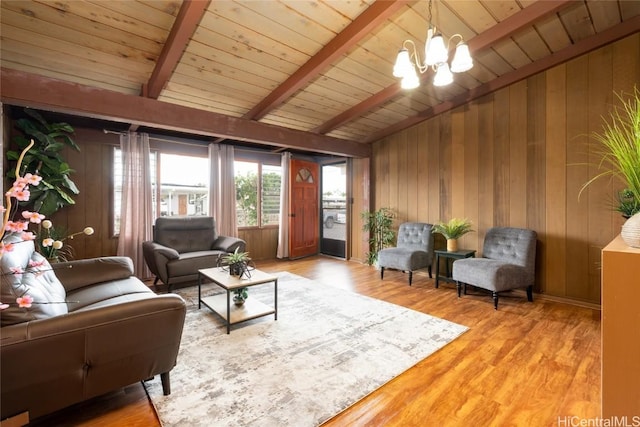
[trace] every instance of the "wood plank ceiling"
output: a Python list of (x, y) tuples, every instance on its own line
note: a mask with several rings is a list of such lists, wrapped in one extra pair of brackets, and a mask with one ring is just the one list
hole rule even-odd
[(295, 135), (322, 135), (351, 142), (369, 143), (453, 107), (640, 30), (640, 1), (437, 0), (432, 4), (433, 22), (447, 38), (458, 33), (468, 42), (474, 61), (474, 69), (456, 76), (453, 85), (434, 88), (432, 70), (422, 75), (422, 86), (410, 91), (402, 90), (391, 72), (396, 55), (405, 38), (424, 46), (429, 13), (427, 1), (322, 0), (316, 1), (288, 0), (251, 1), (143, 0), (80, 1), (76, 0), (3, 0), (1, 4), (1, 44), (0, 57), (2, 69), (50, 78), (129, 95), (142, 96), (173, 104), (287, 129), (301, 131)]

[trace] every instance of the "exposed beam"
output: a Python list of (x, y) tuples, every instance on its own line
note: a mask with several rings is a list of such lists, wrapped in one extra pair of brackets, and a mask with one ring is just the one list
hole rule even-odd
[(596, 35), (580, 41), (546, 57), (503, 75), (491, 81), (442, 103), (424, 110), (417, 115), (406, 119), (382, 130), (370, 136), (366, 141), (371, 143), (450, 110), (458, 107), (483, 96), (570, 60), (623, 38), (639, 31), (640, 25), (640, 14)]
[(233, 117), (156, 100), (59, 80), (15, 70), (0, 68), (0, 83), (2, 90), (0, 101), (7, 104), (53, 111), (155, 128), (194, 134), (228, 138), (234, 140), (252, 142), (306, 151), (351, 157), (369, 157), (371, 153), (371, 145), (286, 128)]
[(185, 0), (182, 5), (172, 27), (169, 35), (146, 87), (143, 90), (143, 95), (154, 99), (158, 98), (176, 67), (190, 39), (194, 33), (211, 0)]
[[(467, 41), (470, 51), (475, 52), (486, 48), (522, 29), (531, 25), (542, 18), (576, 2), (572, 0), (566, 0), (544, 1), (540, 0), (514, 14), (480, 34)], [(398, 82), (396, 82), (376, 94), (334, 117), (321, 125), (313, 129), (312, 132), (322, 134), (326, 133), (384, 104), (404, 91)], [(420, 77), (423, 82), (428, 76), (424, 74)]]
[(325, 69), (330, 66), (332, 62), (339, 58), (353, 46), (383, 23), (392, 15), (410, 1), (407, 0), (378, 0), (363, 12), (335, 37), (322, 48), (302, 66), (266, 97), (242, 117), (249, 119), (258, 120), (276, 108)]

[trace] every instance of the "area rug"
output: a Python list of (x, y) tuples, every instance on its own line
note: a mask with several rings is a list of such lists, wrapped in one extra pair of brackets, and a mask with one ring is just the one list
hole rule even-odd
[[(233, 326), (228, 336), (221, 318), (205, 307), (197, 309), (197, 286), (178, 290), (189, 304), (177, 365), (171, 372), (171, 395), (163, 396), (159, 376), (145, 384), (163, 426), (317, 426), (343, 410), (447, 344), (466, 331), (466, 327), (413, 310), (322, 284), (288, 273), (280, 273), (278, 283), (278, 320), (272, 315)], [(251, 287), (249, 298), (256, 298), (267, 304), (273, 304), (273, 284)], [(212, 284), (206, 286), (206, 293), (212, 293), (216, 286)]]

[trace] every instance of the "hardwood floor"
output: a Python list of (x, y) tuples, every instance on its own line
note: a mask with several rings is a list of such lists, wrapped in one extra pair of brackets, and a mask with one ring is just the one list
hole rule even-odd
[[(441, 283), (439, 290), (434, 288), (433, 280), (421, 272), (414, 274), (413, 286), (409, 287), (406, 275), (395, 271), (385, 272), (385, 280), (380, 280), (379, 270), (357, 263), (319, 256), (293, 261), (260, 261), (257, 267), (268, 272), (287, 271), (315, 280), (320, 283), (354, 291), (468, 326), (471, 330), (326, 423), (325, 427), (348, 426), (416, 426), (421, 425), (458, 426), (552, 426), (574, 415), (582, 419), (592, 419), (600, 416), (600, 369), (601, 349), (599, 316), (590, 309), (534, 298), (534, 303), (528, 303), (523, 294), (501, 297), (499, 311), (494, 311), (491, 297), (478, 291), (457, 299), (454, 284)], [(160, 426), (142, 385), (135, 384), (124, 389), (72, 407), (31, 423), (35, 425), (78, 426)]]

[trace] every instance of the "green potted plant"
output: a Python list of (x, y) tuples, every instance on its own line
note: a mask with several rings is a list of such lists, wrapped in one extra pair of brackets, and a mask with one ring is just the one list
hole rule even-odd
[(580, 190), (579, 197), (592, 182), (606, 176), (619, 177), (625, 183), (625, 188), (619, 192), (617, 210), (627, 217), (631, 217), (640, 211), (640, 90), (635, 86), (633, 93), (626, 97), (624, 92), (615, 95), (622, 104), (615, 107), (609, 115), (609, 120), (605, 120), (602, 133), (594, 132), (591, 136), (596, 142), (595, 153), (600, 159), (597, 166), (603, 170), (585, 183)]
[(458, 250), (457, 239), (470, 232), (473, 232), (471, 220), (465, 219), (453, 218), (447, 222), (439, 222), (434, 225), (432, 229), (432, 233), (438, 233), (443, 235), (447, 241), (447, 251), (454, 252)]
[(248, 297), (248, 290), (247, 286), (242, 288), (236, 289), (232, 292), (234, 292), (233, 300), (235, 305), (238, 306), (242, 306)]
[(229, 274), (233, 276), (241, 276), (246, 271), (248, 263), (251, 259), (248, 252), (240, 252), (238, 247), (234, 252), (226, 255), (221, 260), (227, 265), (229, 270)]
[(370, 251), (366, 255), (366, 261), (368, 265), (376, 264), (378, 257), (378, 252), (383, 249), (394, 244), (395, 234), (392, 227), (395, 214), (390, 208), (381, 208), (376, 211), (371, 212), (367, 211), (361, 213), (361, 216), (364, 221), (363, 226), (363, 231), (370, 233), (369, 242)]
[(628, 218), (622, 228), (621, 234), (622, 238), (629, 246), (640, 247), (640, 90), (636, 86), (631, 94), (620, 93), (615, 95), (620, 102), (609, 115), (609, 120), (605, 119), (601, 133), (596, 132), (592, 133), (592, 137), (597, 143), (595, 153), (601, 158), (597, 166), (603, 170), (585, 183), (581, 189), (579, 195), (594, 181), (604, 176), (617, 177), (625, 184), (624, 189), (618, 192), (618, 198), (616, 210), (622, 213), (624, 217)]
[[(23, 110), (29, 117), (16, 120), (16, 126), (23, 134), (16, 136), (13, 140), (18, 149), (7, 151), (7, 160), (17, 162), (22, 151), (29, 146), (31, 139), (35, 144), (27, 150), (21, 163), (20, 177), (30, 173), (42, 177), (40, 185), (32, 187), (29, 201), (23, 203), (23, 205), (48, 217), (64, 206), (75, 204), (73, 196), (80, 193), (74, 182), (69, 178), (73, 171), (59, 153), (66, 147), (79, 151), (79, 147), (75, 143), (71, 137), (74, 130), (68, 123), (56, 123), (50, 124), (36, 111), (26, 108)], [(12, 180), (16, 177), (15, 165), (7, 172), (7, 177)]]

